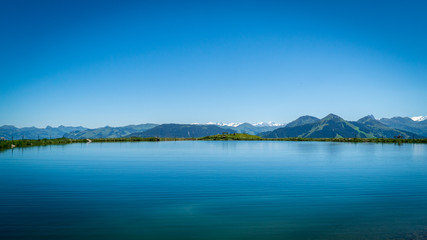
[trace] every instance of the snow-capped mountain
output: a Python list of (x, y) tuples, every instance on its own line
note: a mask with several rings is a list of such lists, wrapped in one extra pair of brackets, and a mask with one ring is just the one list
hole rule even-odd
[(206, 123), (209, 125), (227, 126), (230, 127), (236, 127), (242, 124), (243, 123), (230, 123), (216, 122), (218, 123), (211, 122)]
[[(244, 123), (235, 123), (213, 122), (209, 122), (207, 123), (193, 123), (191, 124), (202, 125), (213, 125), (231, 127), (237, 127), (243, 124)], [(271, 122), (264, 122), (252, 123), (251, 125), (255, 126), (256, 127), (279, 127), (287, 125), (285, 124), (281, 124), (270, 121)]]
[(417, 116), (410, 118), (414, 121), (422, 121), (427, 120), (427, 116)]
[(231, 123), (215, 122), (209, 122), (207, 123), (193, 123), (191, 124), (200, 125), (214, 125), (221, 126), (236, 127), (242, 124), (243, 123)]
[(271, 121), (269, 122), (260, 122), (253, 124), (254, 126), (261, 127), (271, 126), (278, 127), (287, 125), (285, 124), (276, 123)]

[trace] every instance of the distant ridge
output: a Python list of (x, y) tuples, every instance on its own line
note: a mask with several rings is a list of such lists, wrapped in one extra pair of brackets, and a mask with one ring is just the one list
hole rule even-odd
[(422, 136), (427, 137), (427, 120), (420, 121), (415, 121), (412, 119), (408, 117), (395, 117), (391, 118), (381, 118), (379, 121), (385, 125), (392, 128), (399, 129), (415, 133)]
[(427, 116), (414, 116), (416, 117), (412, 117), (410, 118), (414, 121), (423, 121), (427, 120)]
[(148, 124), (130, 125), (122, 127), (110, 127), (108, 126), (100, 128), (94, 129), (88, 129), (81, 131), (76, 131), (68, 133), (63, 136), (66, 138), (76, 139), (99, 138), (118, 138), (126, 136), (130, 134), (138, 132), (142, 132), (149, 129), (158, 126), (158, 124), (146, 123)]
[(281, 127), (287, 125), (285, 124), (276, 123), (274, 122), (271, 121), (267, 122), (259, 122), (251, 124), (252, 123), (243, 122), (239, 122), (235, 123), (231, 122), (232, 123), (216, 122), (198, 123), (193, 123), (191, 124), (200, 125), (216, 125), (222, 127), (237, 127), (240, 125), (245, 124), (249, 124), (255, 127)]
[[(273, 131), (259, 134), (261, 136), (267, 138), (285, 138), (290, 137), (313, 138), (390, 138), (399, 137), (407, 139), (410, 138), (422, 138), (418, 135), (410, 132), (395, 129), (388, 127), (377, 120), (371, 115), (358, 120), (357, 122), (353, 122), (347, 121), (338, 116), (333, 114), (330, 114), (325, 117), (317, 121), (313, 118), (307, 118), (315, 122), (301, 125), (295, 124), (287, 125), (286, 127), (277, 129)], [(302, 122), (300, 118), (293, 122), (297, 123)]]
[(242, 123), (216, 123), (210, 122), (206, 124), (194, 123), (192, 124), (199, 125), (215, 125), (227, 130), (231, 130), (236, 132), (237, 133), (241, 133), (253, 135), (256, 135), (262, 132), (271, 131), (284, 126), (284, 124), (279, 124), (272, 122), (264, 123), (266, 122), (260, 122), (255, 124), (247, 123), (248, 122)]
[(74, 131), (80, 131), (88, 129), (80, 126), (76, 127), (72, 127), (64, 126), (54, 127), (48, 126), (45, 128), (28, 127), (20, 128), (10, 125), (5, 125), (0, 127), (0, 136), (8, 140), (15, 139), (19, 139), (23, 138), (28, 139), (61, 138), (65, 134)]
[(389, 127), (377, 120), (371, 115), (360, 119), (356, 122), (351, 122), (356, 126), (362, 131), (370, 134), (376, 138), (393, 138), (396, 136), (401, 136), (401, 137), (406, 139), (413, 138), (422, 138), (419, 135), (414, 133), (402, 130), (391, 128)]
[[(330, 114), (321, 119), (308, 115), (300, 117), (286, 125), (271, 122), (254, 124), (248, 123), (220, 123), (198, 124), (175, 124), (174, 128), (167, 127), (168, 124), (164, 124), (162, 132), (147, 132), (153, 136), (178, 137), (201, 137), (210, 135), (221, 134), (224, 132), (257, 135), (270, 138), (295, 137), (314, 138), (349, 138), (353, 137), (362, 138), (393, 138), (397, 136), (405, 138), (427, 138), (427, 120), (423, 120), (423, 117), (417, 117), (414, 122), (414, 118), (404, 117), (382, 118), (378, 121), (372, 114), (355, 121), (347, 121), (334, 114)], [(5, 125), (0, 127), (0, 138), (8, 140), (25, 138), (26, 139), (60, 138), (62, 137), (74, 139), (115, 138), (120, 138), (130, 136), (146, 136), (142, 133), (162, 125), (150, 123), (145, 124), (131, 125), (120, 127), (110, 127), (108, 126), (94, 129), (90, 129), (83, 127), (67, 127), (65, 126), (40, 128), (32, 127), (17, 128), (11, 125)], [(180, 130), (186, 128), (185, 134)]]
[(291, 122), (286, 125), (287, 127), (291, 127), (300, 126), (302, 125), (315, 123), (321, 120), (315, 117), (306, 115), (307, 116), (302, 116)]
[(143, 132), (134, 133), (125, 137), (150, 137), (169, 138), (167, 137), (174, 138), (196, 138), (208, 136), (213, 135), (221, 134), (225, 132), (232, 133), (236, 132), (232, 130), (227, 130), (218, 126), (214, 125), (206, 125), (184, 124), (163, 124)]
[(275, 125), (277, 126), (269, 125), (258, 125), (256, 126), (252, 124), (248, 123), (243, 123), (235, 127), (227, 127), (223, 126), (222, 128), (227, 129), (234, 131), (238, 133), (250, 134), (251, 135), (256, 135), (262, 132), (271, 131), (281, 127), (282, 125)]

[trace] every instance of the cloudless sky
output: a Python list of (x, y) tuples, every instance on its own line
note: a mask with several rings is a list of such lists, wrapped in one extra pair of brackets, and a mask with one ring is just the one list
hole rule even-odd
[(262, 121), (289, 122), (302, 115), (312, 115), (320, 118), (332, 112), (348, 120), (355, 120), (372, 113), (378, 118), (382, 117), (427, 115), (427, 3), (423, 1), (157, 1), (24, 1), (0, 0), (0, 125), (9, 124), (17, 126), (81, 125), (86, 127), (117, 126), (150, 122), (157, 123), (185, 123), (217, 121), (226, 122), (257, 122)]

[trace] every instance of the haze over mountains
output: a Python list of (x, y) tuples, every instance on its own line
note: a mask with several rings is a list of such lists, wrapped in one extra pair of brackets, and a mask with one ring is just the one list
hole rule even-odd
[(392, 128), (401, 129), (407, 131), (412, 132), (425, 137), (427, 136), (427, 120), (422, 120), (422, 121), (419, 119), (415, 121), (413, 119), (406, 117), (394, 117), (392, 118), (381, 118), (379, 121), (384, 124)]
[[(203, 125), (216, 125), (224, 127), (228, 126), (229, 127), (236, 127), (242, 124), (247, 123), (245, 122), (230, 123), (216, 122), (209, 122), (205, 124), (201, 123), (194, 123), (192, 124)], [(281, 127), (286, 125), (287, 124), (276, 123), (271, 121), (269, 122), (259, 122), (251, 124), (252, 125), (256, 127)]]
[(252, 124), (248, 123), (222, 123), (192, 124), (155, 124), (151, 123), (118, 127), (110, 127), (108, 126), (94, 129), (90, 129), (82, 127), (70, 127), (60, 126), (56, 128), (51, 127), (41, 128), (30, 127), (22, 128), (17, 128), (13, 126), (7, 125), (0, 127), (0, 137), (7, 139), (19, 139), (23, 138), (27, 139), (58, 138), (62, 137), (75, 139), (98, 138), (145, 137), (195, 138), (225, 133), (245, 133), (253, 135), (258, 135), (267, 138), (282, 138), (291, 137), (314, 138), (393, 138), (398, 136), (404, 138), (427, 138), (427, 117), (417, 117), (412, 118), (404, 117), (383, 118), (379, 120), (375, 119), (372, 115), (362, 118), (357, 121), (347, 121), (338, 116), (330, 113), (329, 115), (321, 119), (311, 116), (303, 116), (287, 124), (265, 123)]
[(13, 138), (15, 139), (19, 139), (23, 138), (28, 139), (38, 139), (60, 138), (64, 136), (64, 134), (75, 131), (83, 131), (87, 129), (83, 127), (69, 127), (65, 126), (53, 127), (48, 126), (45, 128), (27, 127), (21, 128), (17, 128), (13, 126), (9, 125), (5, 125), (0, 127), (0, 137), (10, 140)]
[[(176, 138), (196, 138), (220, 134), (221, 134), (227, 131), (225, 129), (215, 125), (205, 125), (183, 124), (162, 124), (146, 131), (134, 133), (125, 137), (152, 137), (169, 138), (167, 137)], [(235, 133), (235, 131), (229, 130), (228, 133)]]
[(411, 117), (411, 120), (416, 121), (422, 121), (427, 120), (427, 116), (414, 116), (416, 117)]
[(139, 132), (143, 132), (152, 128), (158, 126), (158, 124), (146, 123), (148, 124), (130, 125), (122, 127), (112, 127), (108, 126), (100, 128), (92, 129), (88, 129), (81, 131), (76, 131), (70, 132), (64, 135), (65, 138), (77, 139), (98, 138), (118, 138), (126, 136), (133, 133)]

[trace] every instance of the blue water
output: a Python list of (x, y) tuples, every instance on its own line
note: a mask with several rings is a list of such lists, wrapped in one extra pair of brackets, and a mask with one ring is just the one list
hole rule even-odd
[(394, 144), (307, 142), (234, 142), (183, 141), (179, 142), (102, 143), (62, 145), (9, 150), (0, 152), (0, 239), (297, 239), (427, 239), (427, 145), (417, 144)]

